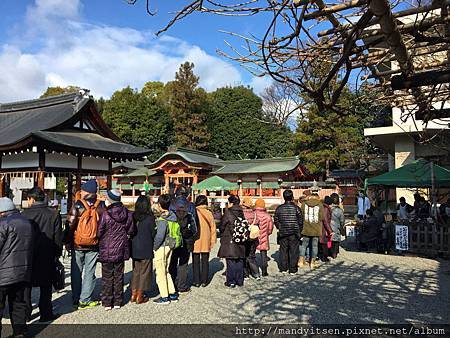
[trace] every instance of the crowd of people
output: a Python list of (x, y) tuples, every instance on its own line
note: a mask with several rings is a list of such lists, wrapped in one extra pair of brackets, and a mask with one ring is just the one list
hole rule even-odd
[[(54, 321), (59, 315), (53, 312), (52, 295), (56, 268), (64, 247), (70, 252), (71, 262), (70, 271), (73, 309), (82, 310), (101, 305), (108, 311), (122, 307), (124, 303), (124, 279), (125, 261), (132, 259), (131, 303), (142, 304), (149, 302), (148, 292), (151, 288), (152, 274), (154, 269), (160, 297), (153, 301), (160, 306), (179, 301), (179, 295), (190, 291), (192, 287), (207, 287), (210, 281), (210, 252), (220, 237), (218, 256), (226, 261), (226, 288), (242, 287), (247, 278), (260, 279), (268, 276), (270, 236), (276, 226), (279, 249), (278, 269), (282, 273), (296, 274), (299, 268), (316, 268), (318, 257), (325, 262), (337, 257), (339, 251), (340, 233), (344, 225), (344, 214), (339, 205), (339, 195), (333, 194), (322, 201), (315, 189), (299, 204), (295, 202), (293, 193), (290, 189), (283, 192), (284, 203), (277, 207), (273, 218), (267, 210), (263, 199), (257, 199), (254, 204), (251, 197), (228, 196), (228, 205), (217, 228), (206, 196), (200, 194), (195, 201), (189, 201), (189, 191), (180, 185), (173, 194), (160, 195), (157, 202), (152, 204), (148, 196), (139, 196), (131, 212), (121, 201), (121, 191), (109, 189), (104, 197), (99, 195), (97, 181), (91, 180), (83, 184), (63, 226), (59, 212), (47, 204), (44, 190), (35, 188), (28, 192), (28, 207), (21, 214), (9, 198), (0, 198), (0, 317), (8, 299), (10, 315), (15, 336), (20, 336), (24, 333), (32, 311), (31, 288), (39, 287), (39, 322)], [(97, 263), (101, 263), (101, 300), (96, 300), (94, 296)], [(192, 256), (192, 285), (188, 281), (188, 264)], [(255, 257), (260, 252), (260, 263)]]

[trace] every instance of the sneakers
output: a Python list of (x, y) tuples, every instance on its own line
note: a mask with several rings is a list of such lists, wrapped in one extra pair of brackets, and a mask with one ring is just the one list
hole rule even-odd
[(231, 288), (235, 288), (237, 286), (234, 284), (229, 284), (226, 282), (223, 284), (227, 287)]
[(90, 301), (88, 302), (80, 302), (78, 308), (80, 310), (91, 308), (95, 307), (100, 305), (100, 302), (96, 301)]
[(155, 304), (162, 305), (167, 305), (171, 303), (171, 301), (169, 297), (163, 297), (165, 298), (160, 298), (154, 301)]
[(169, 296), (169, 300), (172, 302), (178, 302), (179, 298), (178, 294), (174, 293), (176, 294), (170, 294)]
[(114, 309), (119, 309), (122, 307), (118, 305), (116, 305), (115, 304)]
[(104, 311), (109, 311), (113, 309), (113, 307), (111, 306), (107, 306), (103, 308), (106, 310)]

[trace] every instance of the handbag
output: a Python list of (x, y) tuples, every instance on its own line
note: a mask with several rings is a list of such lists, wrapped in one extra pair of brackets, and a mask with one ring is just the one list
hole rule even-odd
[(252, 240), (258, 239), (260, 235), (260, 231), (259, 226), (255, 224), (256, 220), (256, 213), (255, 216), (254, 220), (250, 226), (250, 231), (249, 238)]
[(59, 291), (65, 288), (65, 268), (63, 264), (61, 263), (59, 259), (56, 259), (55, 269), (53, 274), (52, 283), (53, 286), (56, 291)]

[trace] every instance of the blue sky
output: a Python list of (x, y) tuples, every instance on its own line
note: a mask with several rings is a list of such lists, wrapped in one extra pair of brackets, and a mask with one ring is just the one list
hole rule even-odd
[(113, 91), (129, 85), (138, 89), (147, 81), (159, 80), (165, 82), (171, 80), (180, 63), (188, 60), (194, 62), (203, 87), (210, 91), (220, 86), (241, 84), (253, 86), (256, 92), (260, 92), (270, 83), (269, 79), (255, 78), (240, 66), (218, 55), (216, 49), (227, 49), (224, 39), (230, 40), (220, 29), (246, 34), (250, 32), (259, 36), (264, 25), (264, 17), (240, 18), (226, 18), (210, 15), (196, 14), (177, 24), (159, 38), (153, 34), (172, 18), (168, 13), (187, 1), (171, 0), (156, 0), (158, 12), (156, 17), (149, 16), (145, 10), (145, 0), (140, 0), (134, 5), (129, 5), (123, 0), (0, 0), (0, 11), (2, 18), (0, 25), (0, 66), (2, 73), (0, 80), (0, 102), (11, 101), (38, 97), (48, 86), (78, 85), (90, 89), (94, 95), (108, 97)]

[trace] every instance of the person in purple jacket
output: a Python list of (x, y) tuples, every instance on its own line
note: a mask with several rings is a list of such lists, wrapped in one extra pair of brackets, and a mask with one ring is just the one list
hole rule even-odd
[(117, 309), (121, 307), (123, 302), (124, 264), (130, 257), (129, 238), (133, 234), (135, 229), (132, 214), (121, 202), (121, 192), (115, 189), (107, 191), (106, 202), (107, 209), (102, 215), (98, 226), (99, 252), (98, 261), (102, 263), (102, 304), (106, 310), (111, 310), (113, 307)]

